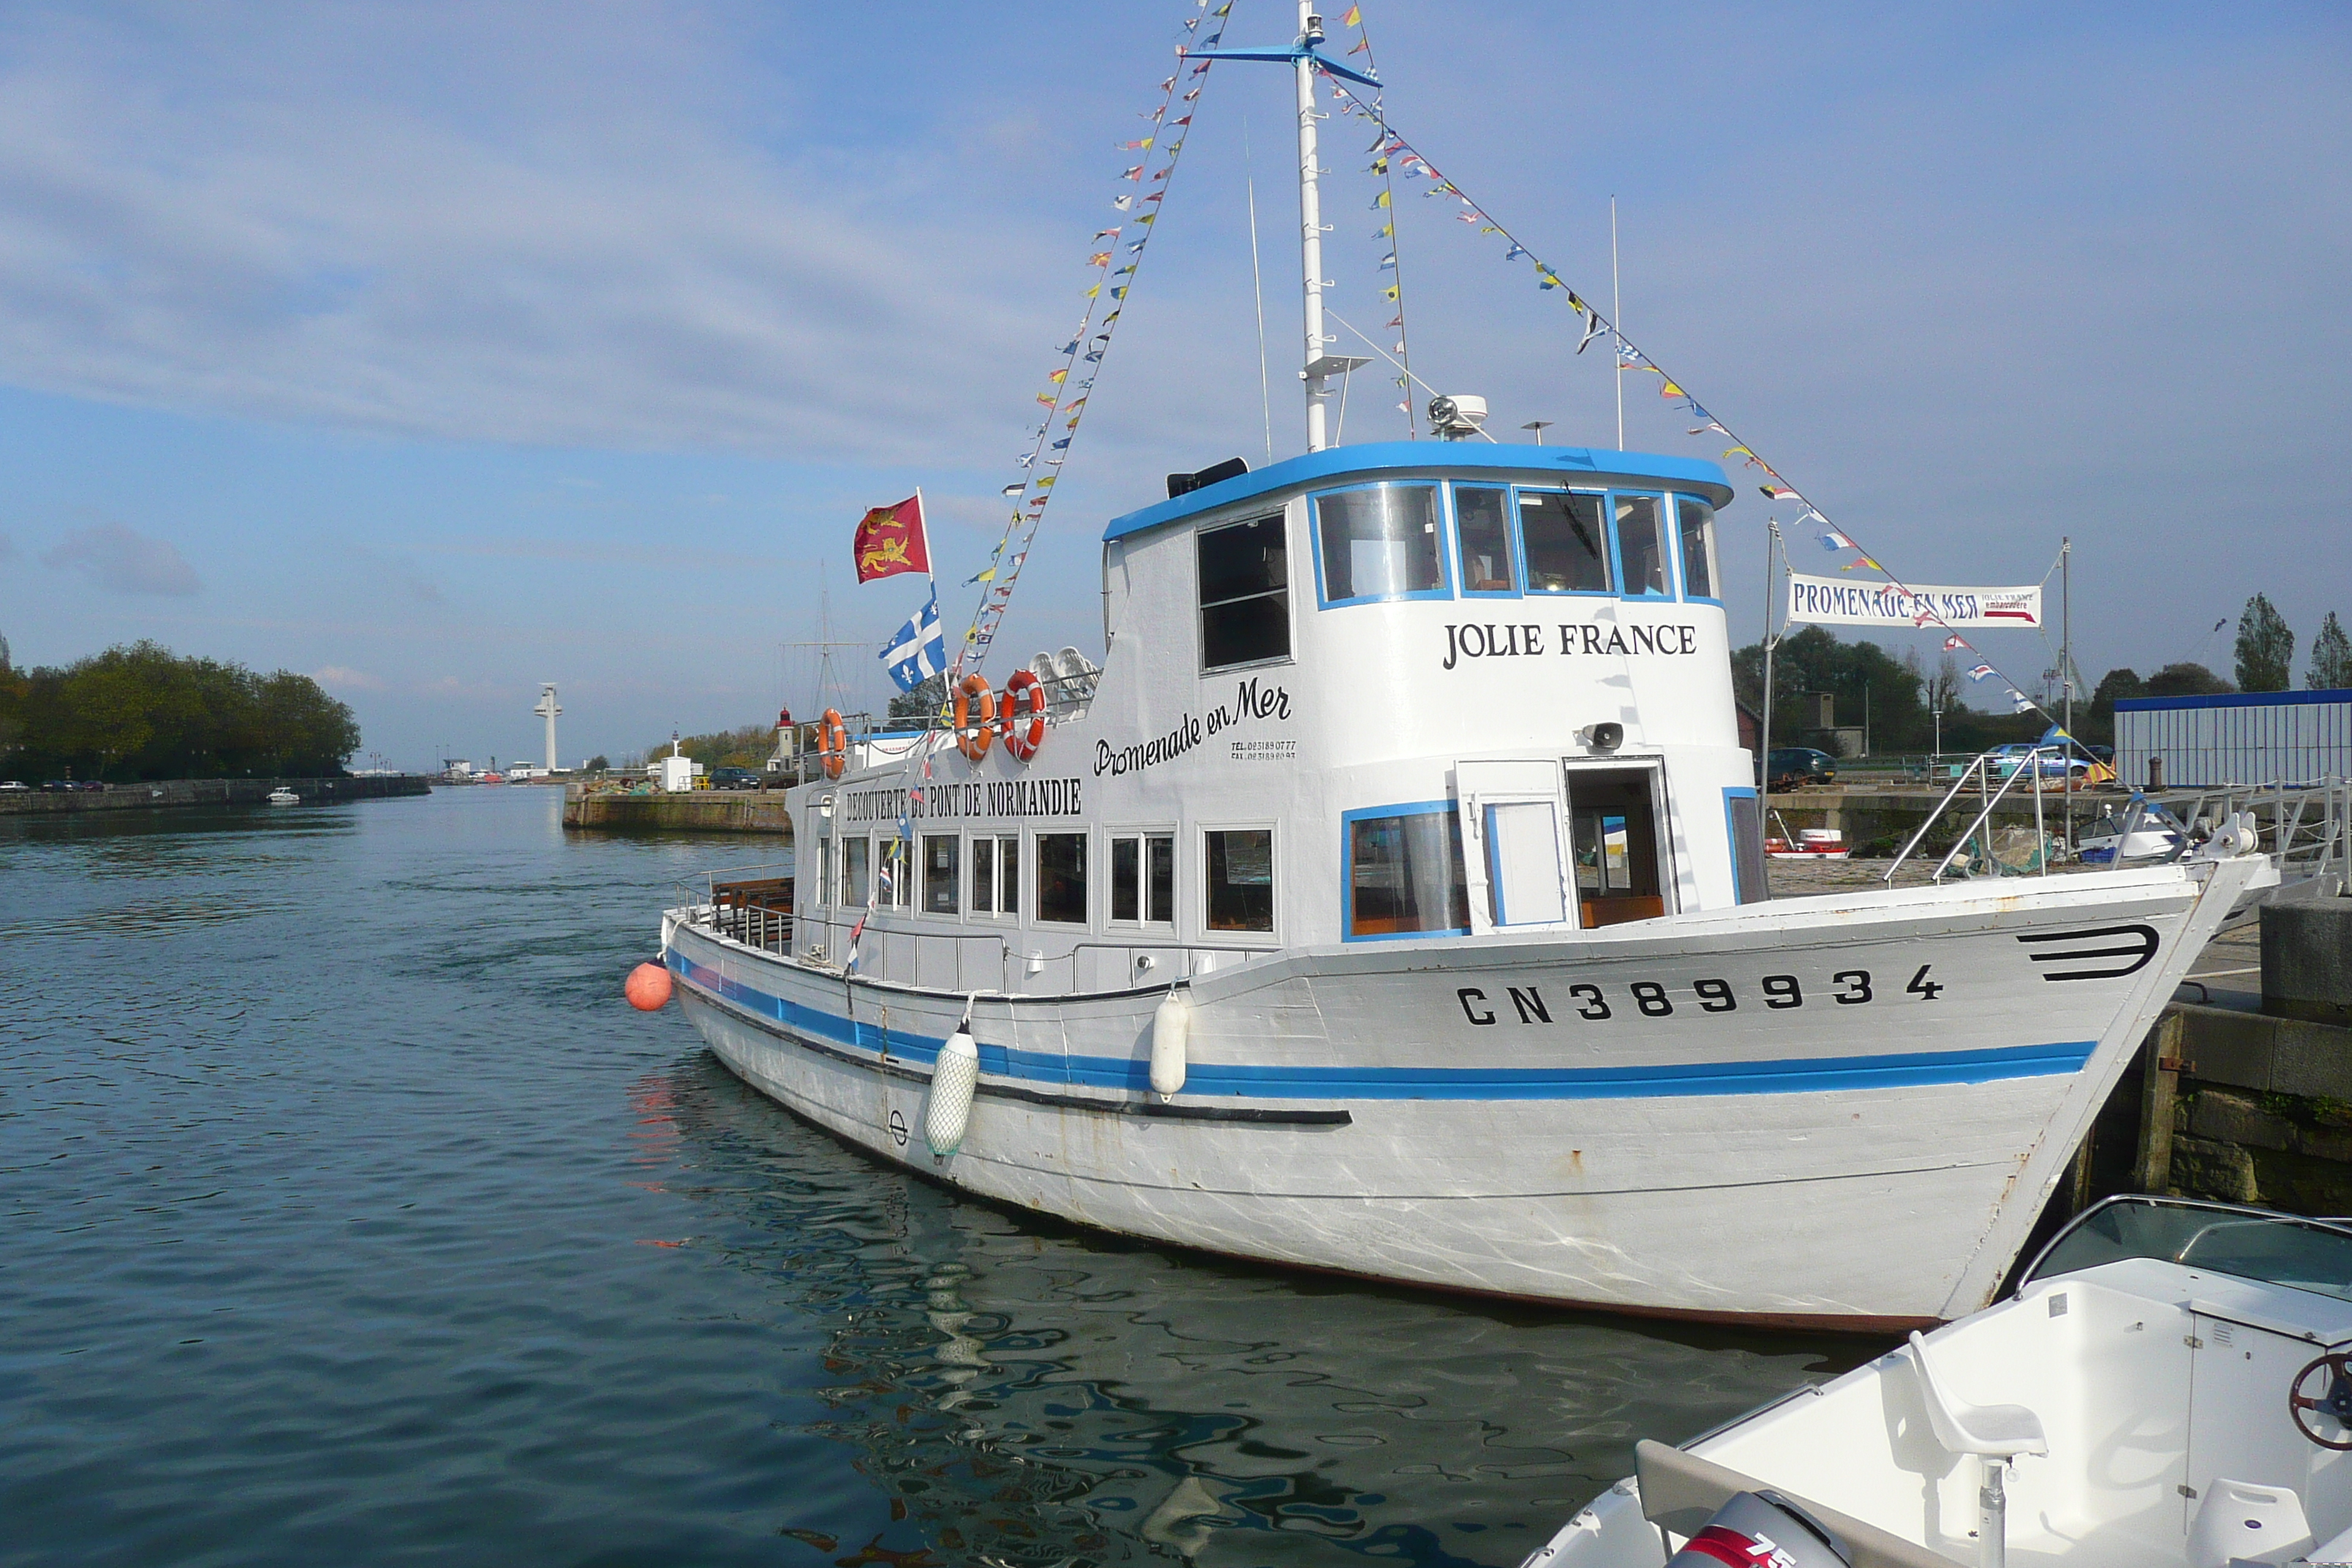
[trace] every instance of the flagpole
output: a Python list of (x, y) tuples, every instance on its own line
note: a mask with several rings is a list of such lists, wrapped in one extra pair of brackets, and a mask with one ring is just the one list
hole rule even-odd
[[(1619, 330), (1617, 335), (1622, 348), (1622, 290), (1619, 261), (1617, 201), (1613, 193), (1611, 198), (1612, 265), (1612, 318)], [(1614, 373), (1617, 428), (1617, 449), (1624, 450), (1624, 416), (1622, 389), (1623, 353), (1620, 352), (1613, 355), (1616, 368)]]

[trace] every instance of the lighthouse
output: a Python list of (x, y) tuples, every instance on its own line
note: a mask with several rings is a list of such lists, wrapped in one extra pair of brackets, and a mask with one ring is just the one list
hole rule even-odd
[(558, 758), (556, 736), (556, 719), (562, 711), (557, 699), (557, 686), (552, 683), (542, 683), (542, 693), (531, 711), (545, 720), (545, 750), (546, 768), (551, 773), (558, 771)]

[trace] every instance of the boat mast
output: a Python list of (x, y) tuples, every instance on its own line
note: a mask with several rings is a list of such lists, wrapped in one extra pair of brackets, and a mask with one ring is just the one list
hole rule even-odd
[(1326, 353), (1320, 255), (1320, 224), (1315, 80), (1316, 62), (1308, 52), (1323, 41), (1321, 19), (1314, 11), (1315, 0), (1299, 0), (1298, 53), (1294, 61), (1297, 117), (1305, 335), (1302, 376), (1305, 384), (1307, 451), (1316, 452), (1327, 448), (1326, 407), (1328, 384), (1320, 363)]

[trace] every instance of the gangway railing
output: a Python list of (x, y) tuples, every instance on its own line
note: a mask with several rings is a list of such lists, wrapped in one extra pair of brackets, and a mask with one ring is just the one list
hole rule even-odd
[(1929, 875), (1930, 883), (1940, 880), (1962, 852), (1983, 832), (1982, 858), (1987, 864), (1998, 867), (1987, 828), (1993, 813), (2021, 780), (2030, 780), (2034, 806), (2036, 848), (2028, 865), (2020, 870), (2050, 873), (2050, 845), (2043, 806), (2043, 756), (2056, 759), (2060, 782), (2066, 783), (2070, 762), (2065, 745), (2035, 746), (1994, 786), (1993, 775), (2004, 755), (1994, 752), (1983, 752), (1970, 762), (1892, 860), (1883, 879), (1890, 884), (1916, 848), (1973, 783), (1977, 789), (1981, 808)]

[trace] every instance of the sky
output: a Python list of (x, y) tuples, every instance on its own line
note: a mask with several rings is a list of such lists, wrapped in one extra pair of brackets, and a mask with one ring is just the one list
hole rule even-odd
[[(951, 636), (969, 617), (1034, 404), (1094, 276), (1087, 265), (1192, 0), (1007, 6), (351, 3), (330, 7), (16, 4), (0, 13), (0, 626), (19, 664), (61, 664), (125, 640), (312, 674), (357, 711), (368, 763), (537, 754), (539, 682), (559, 684), (566, 761), (890, 691), (874, 651), (918, 604), (910, 578), (855, 584), (848, 542), (859, 513), (923, 489)], [(2072, 536), (2075, 658), (2087, 676), (2198, 658), (2222, 669), (2243, 601), (2266, 592), (2306, 646), (2326, 611), (2352, 617), (2352, 550), (2340, 515), (2352, 244), (2352, 15), (2338, 5), (1627, 5), (1364, 4), (1392, 123), (1580, 291), (1607, 305), (1614, 195), (1627, 333), (1879, 560), (1913, 582), (2036, 582)], [(1106, 520), (1162, 497), (1166, 472), (1302, 450), (1294, 127), (1284, 70), (1218, 66), (990, 671), (1069, 642), (1099, 656), (1098, 538)], [(1397, 233), (1414, 373), (1435, 390), (1485, 395), (1504, 438), (1615, 446), (1612, 362), (1496, 240), (1401, 189)], [(1323, 122), (1329, 302), (1339, 320), (1387, 340), (1363, 123)], [(1735, 638), (1761, 626), (1767, 501), (1746, 475), (1720, 525)], [(1635, 375), (1625, 385), (1629, 447), (1713, 458), (1724, 447)], [(1351, 389), (1345, 439), (1402, 435), (1392, 387), (1366, 372)], [(1236, 0), (1228, 44), (1286, 42), (1296, 9)], [(1998, 632), (1986, 651), (2028, 681), (2055, 659), (2039, 634)], [(1790, 531), (1801, 569), (1834, 567), (1811, 524)]]

